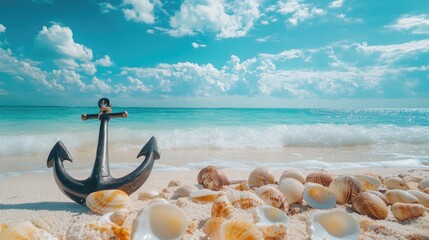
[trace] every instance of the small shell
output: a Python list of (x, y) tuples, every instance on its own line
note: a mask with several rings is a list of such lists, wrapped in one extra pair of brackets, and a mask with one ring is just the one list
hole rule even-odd
[(429, 187), (424, 189), (421, 191), (427, 194), (429, 194)]
[(239, 191), (246, 191), (250, 190), (250, 188), (247, 182), (247, 179), (246, 182), (242, 182), (234, 186), (231, 186), (235, 189)]
[(54, 219), (51, 217), (43, 216), (45, 217), (41, 217), (31, 220), (32, 224), (36, 227), (40, 229), (45, 229), (43, 230), (49, 231), (51, 230), (54, 224)]
[(327, 209), (335, 207), (336, 203), (336, 199), (335, 195), (330, 192), (329, 189), (319, 184), (308, 184), (305, 188), (304, 190), (303, 197), (307, 204), (313, 208), (320, 209)]
[(171, 199), (175, 200), (182, 197), (189, 197), (190, 193), (199, 189), (196, 186), (192, 185), (182, 185), (174, 191), (171, 197)]
[(269, 185), (265, 185), (258, 188), (256, 191), (257, 196), (259, 196), (267, 205), (272, 206), (276, 208), (278, 208), (287, 212), (288, 210), (288, 203), (285, 198), (285, 195), (275, 187)]
[(180, 181), (178, 180), (172, 180), (168, 183), (168, 187), (174, 187), (181, 186), (182, 185)]
[(203, 231), (211, 240), (221, 240), (220, 236), (220, 232), (221, 224), (227, 219), (220, 217), (214, 217), (212, 218), (211, 218), (204, 224)]
[(386, 197), (387, 198), (389, 203), (392, 204), (399, 202), (406, 203), (418, 203), (418, 199), (413, 195), (403, 190), (390, 190), (385, 193)]
[(9, 240), (30, 239), (28, 240), (35, 239), (49, 239), (56, 240), (57, 238), (53, 236), (45, 230), (43, 229), (38, 228), (35, 226), (30, 222), (26, 221), (27, 222), (22, 222), (18, 224), (10, 226), (0, 232), (0, 239), (3, 240)]
[(354, 195), (355, 195), (361, 191), (361, 185), (359, 181), (355, 177), (347, 175), (343, 175), (338, 177), (337, 177), (330, 183), (329, 188), (330, 192), (332, 192), (336, 197), (336, 202), (339, 204), (350, 203)]
[(98, 221), (102, 223), (108, 223), (115, 224), (119, 226), (122, 226), (129, 214), (129, 210), (125, 208), (121, 209), (120, 209), (114, 212), (107, 213), (100, 217)]
[(388, 200), (384, 194), (378, 191), (371, 190), (367, 190), (364, 192), (369, 193), (375, 195), (382, 199), (385, 204), (388, 205), (389, 205), (389, 204)]
[(204, 185), (204, 187), (213, 190), (217, 191), (220, 190), (223, 185), (229, 185), (229, 183), (228, 179), (224, 173), (221, 170), (214, 166), (208, 166), (208, 167), (201, 169), (197, 177), (197, 179), (198, 183)]
[(130, 238), (130, 233), (128, 228), (119, 227), (113, 224), (107, 223), (103, 223), (96, 221), (91, 222), (78, 222), (69, 227), (65, 235), (65, 240), (71, 240), (94, 239), (108, 239), (129, 240)]
[(409, 190), (410, 188), (406, 182), (402, 179), (397, 177), (390, 177), (385, 179), (384, 184), (388, 189), (396, 189), (405, 190)]
[(346, 240), (354, 240), (359, 238), (360, 231), (358, 222), (356, 220), (352, 215), (345, 212), (337, 210), (333, 211), (322, 211), (318, 210), (313, 212), (307, 222), (307, 232), (310, 236), (310, 240), (322, 240), (327, 239)]
[(224, 240), (263, 240), (263, 234), (258, 229), (255, 225), (243, 220), (227, 220), (221, 224), (221, 239)]
[(391, 210), (395, 218), (400, 221), (403, 221), (422, 216), (426, 210), (424, 206), (420, 204), (402, 203), (396, 203), (392, 205)]
[(291, 178), (284, 178), (279, 184), (279, 190), (285, 195), (286, 201), (287, 201), (289, 205), (295, 203), (299, 203), (303, 200), (303, 196), (304, 186), (301, 182), (295, 179)]
[(310, 174), (306, 177), (306, 182), (311, 182), (320, 184), (323, 186), (328, 187), (332, 180), (333, 180), (332, 178), (327, 172), (323, 171), (317, 171)]
[(212, 205), (211, 212), (211, 216), (214, 217), (221, 217), (229, 219), (232, 218), (233, 214), (233, 207), (228, 199), (225, 195), (224, 193), (220, 193), (215, 200)]
[(287, 227), (289, 222), (289, 220), (285, 212), (271, 206), (266, 205), (255, 208), (253, 212), (253, 218), (256, 225), (264, 234), (268, 238), (279, 238), (283, 239), (286, 234)]
[(417, 190), (407, 190), (407, 192), (412, 194), (413, 195), (418, 199), (419, 203), (425, 206), (425, 207), (429, 207), (429, 194), (422, 192), (421, 192)]
[(142, 201), (145, 201), (153, 199), (158, 197), (159, 195), (159, 193), (157, 191), (153, 190), (145, 190), (140, 192), (139, 191), (138, 199)]
[(258, 187), (269, 184), (273, 184), (275, 183), (275, 179), (274, 175), (268, 168), (264, 167), (258, 167), (251, 172), (248, 179), (248, 183), (251, 188), (256, 187)]
[(303, 184), (306, 182), (306, 179), (303, 173), (297, 170), (287, 170), (283, 172), (279, 180), (279, 184), (283, 179), (288, 178), (290, 178), (295, 179)]
[(422, 190), (427, 189), (425, 188), (429, 188), (429, 178), (427, 178), (423, 180), (418, 184), (418, 188)]
[(352, 200), (352, 205), (354, 210), (359, 213), (363, 215), (366, 215), (374, 219), (385, 219), (388, 215), (388, 210), (387, 206), (382, 199), (373, 194), (367, 192), (363, 192), (354, 196)]
[(207, 202), (213, 202), (219, 193), (219, 192), (214, 191), (207, 189), (203, 189), (199, 190), (191, 192), (189, 196), (193, 201), (206, 203)]
[[(352, 175), (356, 178), (361, 182), (361, 186), (363, 190), (378, 190), (376, 189), (382, 185), (382, 184), (379, 178), (374, 176), (372, 176), (365, 174), (354, 174), (356, 175)], [(373, 188), (375, 189), (372, 189)]]
[(247, 192), (235, 191), (231, 189), (226, 190), (226, 195), (229, 200), (233, 206), (237, 208), (248, 209), (256, 207), (265, 204), (265, 202), (255, 194), (251, 192)]
[(128, 208), (130, 203), (130, 199), (128, 195), (124, 192), (120, 190), (104, 190), (100, 191), (94, 192), (88, 195), (86, 199), (86, 203), (87, 207), (91, 209), (94, 212), (100, 214), (104, 214), (115, 211), (122, 208)]

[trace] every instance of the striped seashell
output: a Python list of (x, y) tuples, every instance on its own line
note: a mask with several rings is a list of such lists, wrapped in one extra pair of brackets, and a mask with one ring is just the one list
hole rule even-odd
[(199, 189), (196, 186), (192, 185), (182, 185), (174, 191), (171, 197), (171, 199), (175, 200), (182, 197), (189, 197), (190, 193)]
[(317, 171), (310, 174), (306, 177), (306, 182), (310, 182), (317, 183), (323, 186), (328, 187), (329, 185), (333, 179), (332, 178), (327, 172), (323, 171)]
[(130, 199), (128, 195), (124, 192), (120, 190), (104, 190), (100, 191), (94, 192), (88, 195), (86, 199), (86, 206), (94, 212), (100, 214), (104, 214), (118, 210), (122, 208), (128, 208), (130, 204)]
[(52, 217), (44, 216), (42, 217), (41, 217), (31, 220), (31, 223), (36, 227), (40, 229), (43, 229), (49, 232), (52, 228), (54, 224), (54, 219)]
[(246, 191), (250, 190), (250, 188), (247, 182), (248, 181), (244, 182), (238, 184), (234, 186), (232, 186), (235, 190), (242, 191)]
[(214, 201), (212, 205), (211, 212), (211, 216), (214, 217), (221, 217), (229, 219), (232, 218), (233, 210), (233, 206), (223, 192), (221, 193), (220, 193)]
[(390, 177), (385, 179), (384, 184), (387, 188), (388, 189), (394, 189), (405, 190), (409, 190), (410, 188), (406, 182), (402, 179), (397, 177)]
[(235, 191), (229, 188), (226, 192), (226, 196), (233, 206), (237, 208), (248, 209), (252, 208), (265, 204), (265, 202), (255, 194), (251, 192), (245, 192)]
[(387, 218), (388, 214), (388, 210), (387, 206), (382, 199), (375, 195), (367, 192), (361, 192), (354, 196), (352, 200), (352, 205), (354, 210), (359, 213), (363, 215), (366, 215), (374, 219), (383, 219)]
[(210, 218), (204, 225), (203, 228), (203, 232), (208, 236), (210, 240), (221, 240), (220, 231), (220, 229), (222, 224), (226, 219), (222, 217), (212, 217), (214, 218)]
[(291, 178), (284, 178), (279, 184), (279, 190), (285, 195), (286, 201), (287, 201), (289, 205), (295, 203), (300, 203), (303, 199), (304, 185), (299, 181), (295, 179)]
[(228, 179), (224, 173), (221, 170), (214, 166), (208, 166), (208, 167), (201, 169), (197, 177), (197, 179), (198, 183), (204, 185), (205, 188), (216, 191), (220, 190), (222, 186), (226, 185), (230, 185)]
[(72, 240), (95, 239), (109, 239), (126, 240), (130, 240), (130, 232), (128, 228), (120, 227), (116, 225), (108, 223), (102, 223), (98, 221), (93, 221), (91, 222), (78, 222), (69, 227), (65, 235), (65, 240)]
[(279, 184), (283, 179), (287, 178), (291, 178), (296, 180), (302, 183), (303, 185), (306, 181), (306, 179), (303, 173), (297, 170), (287, 170), (283, 172), (279, 180)]
[[(382, 185), (382, 183), (378, 177), (369, 175), (367, 174), (354, 174), (356, 175), (352, 175), (360, 181), (363, 189), (366, 190), (375, 190)], [(375, 189), (366, 189), (369, 188), (374, 188), (375, 186)]]
[(44, 229), (37, 228), (35, 225), (30, 222), (26, 221), (27, 222), (22, 222), (15, 225), (8, 226), (8, 227), (1, 231), (0, 232), (0, 240), (21, 240), (44, 239), (57, 240), (57, 238), (51, 234), (49, 233)]
[(344, 240), (355, 240), (359, 239), (360, 231), (359, 225), (355, 218), (350, 214), (343, 211), (336, 210), (330, 211), (317, 210), (312, 213), (307, 221), (306, 230), (309, 235), (311, 240), (323, 240), (327, 239)]
[(114, 212), (107, 213), (100, 217), (98, 221), (101, 223), (106, 223), (115, 224), (119, 226), (122, 226), (128, 216), (130, 211), (127, 209), (125, 207)]
[(307, 204), (313, 208), (320, 209), (327, 209), (335, 207), (336, 203), (336, 199), (335, 195), (330, 192), (329, 189), (319, 184), (313, 183), (309, 184), (306, 184), (305, 188), (304, 189), (303, 197)]
[(329, 187), (330, 192), (332, 192), (336, 197), (336, 201), (339, 205), (340, 204), (350, 203), (354, 195), (355, 195), (361, 191), (361, 185), (359, 181), (355, 177), (348, 175), (337, 176), (330, 184)]
[(286, 234), (287, 227), (289, 222), (289, 220), (285, 212), (271, 206), (264, 205), (258, 207), (254, 209), (253, 214), (253, 218), (256, 225), (263, 233), (265, 239), (269, 239), (273, 238), (278, 239), (283, 239)]
[(206, 203), (209, 202), (213, 202), (219, 193), (219, 192), (214, 191), (207, 189), (200, 189), (202, 190), (198, 190), (191, 192), (189, 196), (191, 200), (198, 202)]
[(400, 221), (403, 221), (422, 216), (427, 210), (426, 209), (423, 205), (419, 204), (405, 203), (399, 203), (399, 202), (392, 205), (391, 210), (395, 218)]
[(263, 240), (264, 238), (262, 233), (255, 225), (243, 220), (227, 220), (222, 223), (221, 228), (221, 239), (224, 240)]
[(408, 192), (403, 190), (399, 190), (395, 189), (396, 190), (390, 190), (385, 193), (386, 198), (387, 198), (389, 203), (392, 204), (399, 202), (406, 203), (418, 203), (418, 199), (415, 196)]
[(419, 203), (425, 206), (425, 207), (429, 207), (429, 194), (422, 192), (421, 192), (417, 190), (407, 190), (407, 192), (412, 194), (413, 195), (418, 199)]
[(157, 191), (153, 190), (144, 190), (140, 192), (139, 191), (138, 199), (142, 201), (145, 201), (153, 199), (158, 197), (159, 195), (159, 193)]
[(388, 200), (384, 194), (378, 191), (371, 190), (367, 190), (364, 192), (369, 193), (377, 196), (381, 199), (382, 199), (385, 204), (387, 205), (391, 204), (388, 201)]
[(275, 183), (275, 179), (274, 175), (268, 168), (264, 167), (258, 167), (251, 172), (248, 179), (248, 183), (251, 188), (263, 186), (269, 184), (273, 184)]
[(422, 190), (427, 189), (425, 188), (429, 188), (429, 178), (427, 178), (425, 179), (420, 182), (419, 183), (417, 187)]
[(172, 180), (168, 183), (168, 187), (175, 187), (180, 186), (183, 184), (178, 180)]
[(260, 197), (267, 205), (272, 206), (287, 212), (288, 210), (288, 203), (285, 198), (285, 196), (281, 191), (274, 187), (269, 185), (259, 187), (256, 191), (256, 195)]

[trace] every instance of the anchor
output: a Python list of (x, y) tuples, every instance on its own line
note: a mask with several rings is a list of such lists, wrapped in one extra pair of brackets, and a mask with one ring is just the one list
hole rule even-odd
[(154, 165), (154, 161), (160, 158), (160, 151), (156, 139), (152, 136), (148, 142), (144, 146), (136, 157), (146, 156), (144, 160), (139, 167), (132, 172), (125, 176), (120, 178), (115, 178), (111, 176), (109, 166), (108, 143), (108, 123), (111, 118), (127, 118), (128, 112), (111, 113), (111, 101), (105, 97), (99, 100), (98, 105), (100, 110), (98, 114), (82, 114), (81, 118), (85, 121), (91, 119), (100, 119), (100, 126), (98, 143), (95, 162), (91, 175), (86, 180), (77, 180), (70, 176), (66, 171), (63, 164), (64, 159), (73, 162), (71, 155), (60, 140), (52, 148), (47, 160), (47, 167), (53, 169), (55, 180), (57, 185), (64, 194), (74, 201), (80, 204), (85, 204), (86, 197), (91, 193), (96, 191), (110, 189), (119, 189), (130, 195), (143, 185), (149, 176)]

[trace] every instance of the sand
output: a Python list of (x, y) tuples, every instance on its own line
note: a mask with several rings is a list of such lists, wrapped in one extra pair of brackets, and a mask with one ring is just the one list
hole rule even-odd
[[(95, 220), (100, 216), (93, 213), (87, 208), (71, 201), (59, 190), (55, 183), (52, 173), (38, 173), (5, 178), (0, 180), (0, 223), (13, 224), (45, 216), (50, 216), (56, 221), (52, 231), (60, 240), (69, 226), (77, 222)], [(374, 220), (353, 212), (351, 206), (346, 204), (342, 206), (337, 205), (336, 209), (342, 209), (353, 215), (362, 224), (360, 239), (429, 239), (429, 212), (421, 217), (403, 222), (399, 222), (395, 219), (390, 211), (386, 220)], [(138, 211), (149, 203), (138, 199), (138, 193), (145, 190), (154, 190), (161, 192), (171, 180), (178, 180), (183, 184), (196, 184), (197, 170), (181, 171), (174, 171), (154, 170), (145, 184), (135, 193), (130, 196), (132, 202), (131, 207), (131, 213), (124, 225), (130, 227)], [(204, 239), (205, 235), (202, 231), (202, 226), (210, 217), (211, 204), (204, 204), (196, 203), (186, 199), (180, 201), (184, 204), (182, 208), (190, 221), (197, 225), (197, 229), (191, 234), (187, 233), (183, 239)], [(329, 171), (333, 176), (344, 173), (373, 173), (384, 177), (398, 175), (404, 177), (418, 179), (429, 178), (429, 171), (425, 169), (381, 168), (375, 168), (367, 169), (363, 168), (343, 170)], [(286, 239), (309, 239), (306, 229), (306, 222), (310, 214), (315, 210), (308, 207), (303, 207), (302, 212), (289, 216), (290, 222), (287, 232)], [(251, 170), (243, 170), (223, 169), (230, 179), (237, 178), (247, 178)], [(251, 212), (239, 209), (234, 209), (234, 218), (251, 220)], [(83, 179), (89, 175), (88, 171), (71, 172), (73, 176)], [(117, 176), (125, 175), (126, 171), (115, 170), (112, 175)], [(272, 171), (278, 178), (281, 174), (281, 170)], [(416, 188), (417, 182), (410, 182), (411, 188)], [(174, 205), (177, 200), (168, 200)], [(305, 175), (311, 171), (303, 171)]]

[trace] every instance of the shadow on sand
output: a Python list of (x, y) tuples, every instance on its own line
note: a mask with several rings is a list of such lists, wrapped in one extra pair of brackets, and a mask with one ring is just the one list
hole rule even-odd
[(86, 213), (88, 212), (88, 208), (82, 205), (70, 202), (36, 202), (32, 203), (28, 203), (8, 204), (4, 204), (0, 203), (0, 210), (18, 209), (21, 210), (44, 210), (63, 211), (79, 213)]

